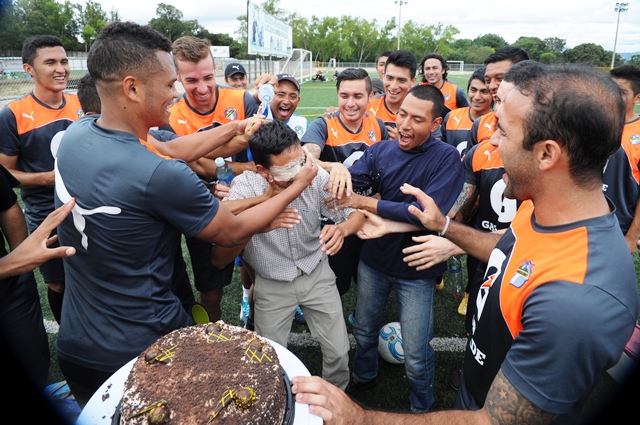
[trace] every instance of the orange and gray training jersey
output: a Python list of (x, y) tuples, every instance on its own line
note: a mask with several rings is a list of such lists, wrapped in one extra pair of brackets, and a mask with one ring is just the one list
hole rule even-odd
[(251, 94), (243, 90), (220, 86), (216, 86), (216, 101), (212, 110), (205, 113), (201, 113), (194, 109), (189, 103), (186, 95), (181, 96), (170, 108), (171, 113), (170, 120), (170, 129), (180, 136), (182, 136), (206, 130), (234, 121), (242, 120), (257, 113), (258, 107), (257, 103)]
[(397, 114), (389, 110), (386, 104), (386, 98), (385, 94), (381, 94), (372, 98), (367, 107), (367, 113), (368, 113), (379, 118), (383, 121), (385, 125), (395, 128), (396, 126), (396, 120)]
[(575, 423), (573, 415), (580, 412), (580, 398), (591, 389), (605, 370), (615, 365), (633, 331), (638, 313), (638, 293), (633, 262), (613, 212), (567, 224), (548, 226), (538, 224), (532, 201), (523, 201), (510, 227), (492, 250), (487, 266), (484, 280), (478, 292), (471, 336), (465, 354), (462, 373), (463, 381), (458, 394), (461, 408), (476, 409), (482, 407), (495, 376), (500, 370), (512, 385), (528, 400), (541, 410), (571, 417), (561, 423)]
[(347, 129), (341, 121), (339, 112), (317, 118), (310, 125), (300, 141), (304, 144), (309, 143), (317, 144), (321, 148), (320, 160), (330, 162), (339, 162), (344, 164), (347, 168), (361, 157), (366, 148), (382, 140), (387, 140), (389, 136), (386, 128), (382, 120), (369, 114), (364, 115), (359, 131), (353, 132)]
[[(83, 115), (82, 109), (78, 97), (74, 94), (64, 93), (61, 106), (57, 108), (53, 108), (43, 103), (31, 93), (10, 103), (0, 110), (0, 153), (17, 158), (17, 168), (26, 173), (49, 172), (54, 169), (54, 156), (66, 130), (71, 124)], [(53, 185), (21, 188), (22, 198), (26, 205), (25, 211), (31, 219), (42, 220), (54, 209)]]
[(464, 107), (450, 111), (445, 117), (441, 127), (441, 140), (456, 148), (460, 153), (462, 158), (469, 149), (470, 132), (474, 122), (470, 113), (470, 107)]
[(603, 175), (603, 192), (613, 203), (616, 208), (616, 214), (623, 234), (627, 233), (632, 223), (636, 210), (637, 203), (640, 198), (640, 117), (630, 122), (624, 124), (620, 148), (608, 159)]
[(465, 174), (465, 183), (475, 186), (478, 196), (478, 208), (474, 219), (476, 228), (485, 231), (495, 231), (509, 227), (517, 211), (518, 205), (517, 200), (505, 198), (504, 193), (506, 185), (502, 178), (505, 172), (503, 163), (499, 155), (498, 148), (492, 145), (488, 139), (481, 143), (472, 147), (462, 160)]

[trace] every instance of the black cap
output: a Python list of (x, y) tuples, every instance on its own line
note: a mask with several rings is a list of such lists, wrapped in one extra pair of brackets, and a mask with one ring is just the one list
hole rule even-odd
[(376, 77), (377, 78), (371, 78), (372, 86), (372, 92), (377, 93), (383, 93), (385, 92), (383, 83), (381, 79)]
[(238, 73), (245, 75), (247, 74), (245, 68), (239, 63), (231, 63), (226, 66), (224, 76), (226, 78)]
[(278, 78), (278, 82), (283, 81), (289, 81), (293, 83), (297, 89), (299, 91), (300, 91), (300, 87), (299, 83), (296, 79), (296, 78), (289, 74), (278, 74), (276, 77)]

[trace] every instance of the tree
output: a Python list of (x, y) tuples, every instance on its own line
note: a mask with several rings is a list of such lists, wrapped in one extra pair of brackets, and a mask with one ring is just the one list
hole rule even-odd
[(640, 54), (635, 54), (629, 59), (628, 63), (640, 66)]
[(441, 23), (434, 25), (420, 25), (416, 24), (410, 19), (402, 28), (401, 48), (413, 52), (417, 59), (419, 60), (427, 53), (435, 52), (440, 54), (445, 57), (451, 52), (450, 43), (452, 42), (455, 35), (459, 34), (459, 30), (450, 25), (445, 26)]
[(490, 33), (476, 37), (473, 41), (474, 44), (478, 46), (484, 46), (491, 47), (494, 51), (509, 45), (505, 39), (498, 35)]
[(16, 51), (20, 50), (24, 39), (26, 38), (25, 29), (15, 12), (14, 6), (11, 0), (4, 0), (3, 7), (0, 11), (0, 51)]
[(523, 48), (529, 55), (530, 59), (537, 61), (539, 61), (541, 55), (547, 51), (547, 47), (545, 43), (540, 38), (536, 37), (519, 37), (517, 41), (513, 45)]
[(163, 3), (159, 3), (156, 9), (156, 18), (150, 19), (149, 26), (150, 26), (166, 36), (173, 41), (185, 34), (187, 27), (186, 23), (183, 20), (183, 13), (173, 6)]
[(610, 60), (611, 56), (609, 55), (608, 60), (604, 48), (593, 43), (585, 43), (564, 51), (563, 56), (565, 61), (571, 63), (585, 63), (597, 66), (606, 66), (610, 65)]
[(102, 9), (100, 4), (91, 0), (87, 0), (83, 8), (80, 4), (76, 5), (77, 15), (78, 16), (77, 20), (81, 29), (81, 33), (84, 43), (85, 51), (87, 51), (101, 30), (105, 27), (109, 20), (106, 13)]

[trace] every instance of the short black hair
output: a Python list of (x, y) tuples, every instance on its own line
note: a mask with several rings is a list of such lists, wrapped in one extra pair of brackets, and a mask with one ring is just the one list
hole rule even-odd
[(585, 65), (561, 65), (544, 67), (524, 67), (521, 71), (526, 71), (526, 78), (521, 78), (515, 89), (532, 100), (532, 110), (523, 118), (523, 148), (531, 151), (538, 142), (546, 140), (555, 140), (567, 150), (569, 159), (569, 170), (572, 180), (583, 187), (593, 188), (602, 184), (602, 171), (609, 157), (620, 148), (625, 112), (625, 106), (617, 85), (613, 80), (595, 68)]
[(467, 92), (469, 91), (470, 85), (473, 80), (476, 79), (480, 81), (484, 84), (485, 84), (484, 73), (485, 75), (486, 67), (482, 67), (480, 68), (475, 70), (469, 79), (468, 82), (467, 88)]
[(508, 46), (498, 50), (487, 57), (484, 62), (484, 65), (487, 65), (491, 63), (502, 62), (500, 61), (508, 60), (515, 64), (522, 61), (530, 59), (528, 54), (525, 50), (520, 47), (516, 46)]
[(408, 95), (410, 94), (419, 99), (427, 101), (431, 101), (433, 105), (431, 113), (432, 113), (432, 118), (435, 119), (442, 116), (445, 106), (444, 101), (444, 97), (442, 93), (439, 89), (434, 86), (430, 85), (418, 85), (411, 88), (407, 94)]
[(448, 67), (446, 59), (442, 56), (436, 53), (430, 53), (423, 57), (418, 67), (418, 72), (423, 75), (422, 82), (427, 82), (426, 78), (424, 75), (424, 63), (429, 59), (436, 59), (440, 61), (444, 71), (443, 76), (443, 80), (447, 80), (448, 72)]
[(376, 65), (377, 63), (381, 57), (387, 57), (393, 52), (390, 50), (385, 50), (381, 52), (380, 52), (377, 56), (375, 60)]
[(100, 98), (90, 73), (86, 73), (78, 82), (77, 95), (83, 111), (86, 114), (101, 114), (101, 107)]
[(87, 67), (94, 81), (114, 82), (122, 79), (128, 74), (138, 74), (142, 76), (155, 72), (158, 66), (157, 51), (171, 52), (172, 48), (171, 41), (159, 32), (147, 25), (143, 26), (133, 22), (121, 22), (117, 21), (109, 24), (103, 28), (92, 45), (87, 58)]
[(640, 66), (632, 64), (625, 64), (609, 70), (611, 77), (628, 81), (630, 83), (633, 90), (633, 96), (640, 94)]
[(417, 68), (417, 62), (416, 58), (414, 54), (408, 51), (404, 50), (398, 50), (391, 53), (388, 57), (385, 66), (385, 72), (388, 65), (392, 64), (395, 66), (408, 69), (410, 73), (412, 79), (415, 77)]
[(339, 91), (340, 86), (343, 81), (364, 80), (366, 87), (366, 91), (369, 95), (372, 90), (372, 83), (368, 73), (365, 69), (359, 68), (347, 68), (339, 73), (337, 77), (336, 87)]
[(33, 66), (35, 58), (37, 55), (37, 50), (41, 48), (63, 46), (62, 41), (57, 36), (49, 35), (37, 35), (31, 37), (24, 41), (22, 48), (22, 63)]
[(292, 147), (300, 144), (297, 133), (284, 122), (278, 120), (274, 120), (264, 124), (249, 139), (249, 147), (251, 151), (254, 162), (268, 169), (271, 165), (271, 158), (275, 155), (279, 155), (286, 150)]

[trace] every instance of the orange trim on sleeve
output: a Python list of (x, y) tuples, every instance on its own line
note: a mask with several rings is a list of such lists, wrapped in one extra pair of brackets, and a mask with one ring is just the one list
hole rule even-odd
[[(588, 249), (588, 233), (585, 227), (550, 233), (540, 233), (533, 230), (531, 223), (534, 208), (532, 202), (523, 202), (521, 207), (511, 225), (516, 242), (508, 264), (503, 274), (500, 296), (500, 304), (504, 319), (514, 339), (523, 328), (521, 323), (523, 306), (530, 293), (541, 285), (554, 281), (567, 281), (579, 284), (583, 283), (587, 271)], [(549, 251), (548, 246), (554, 246), (552, 255)], [(526, 240), (527, 244), (517, 242)]]

